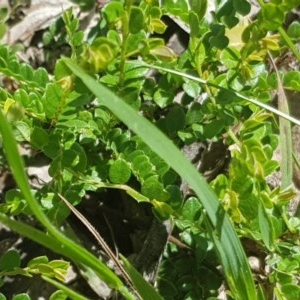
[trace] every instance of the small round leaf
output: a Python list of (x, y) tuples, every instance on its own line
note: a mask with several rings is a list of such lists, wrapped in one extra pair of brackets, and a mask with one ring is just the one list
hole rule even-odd
[(295, 21), (291, 23), (287, 31), (287, 33), (289, 37), (299, 39), (300, 35), (300, 23), (299, 21)]
[(266, 29), (269, 30), (275, 30), (283, 24), (285, 16), (284, 12), (281, 10), (279, 6), (272, 3), (268, 3), (263, 6), (262, 11), (263, 23)]
[(140, 8), (136, 7), (132, 7), (130, 11), (129, 28), (130, 32), (134, 34), (137, 33), (143, 29), (144, 29), (144, 14), (142, 10)]
[(0, 269), (6, 271), (12, 271), (16, 268), (20, 267), (21, 263), (21, 261), (19, 253), (15, 250), (9, 250), (1, 257), (0, 262)]
[(150, 199), (155, 199), (160, 201), (164, 201), (168, 199), (170, 197), (169, 196), (168, 192), (165, 191), (163, 185), (159, 180), (157, 175), (154, 175), (146, 179), (142, 185), (142, 194), (149, 198)]
[(112, 163), (109, 169), (109, 178), (112, 183), (117, 183), (122, 184), (120, 183), (125, 183), (129, 180), (131, 176), (131, 172), (130, 168), (125, 160), (121, 159), (118, 159)]

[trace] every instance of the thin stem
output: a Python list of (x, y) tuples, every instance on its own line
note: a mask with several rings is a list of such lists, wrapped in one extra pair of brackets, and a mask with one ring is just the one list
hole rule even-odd
[(228, 130), (228, 134), (233, 141), (238, 145), (240, 145), (240, 142), (230, 127)]
[(125, 6), (125, 11), (122, 20), (122, 44), (120, 56), (120, 66), (119, 83), (119, 87), (122, 89), (124, 85), (125, 77), (125, 71), (126, 53), (127, 45), (129, 34), (129, 19), (132, 2), (133, 1), (126, 1)]
[(212, 83), (208, 81), (183, 72), (170, 69), (159, 66), (153, 65), (148, 64), (139, 62), (140, 63), (140, 67), (146, 67), (158, 70), (176, 75), (195, 81), (200, 83), (201, 84), (206, 85), (217, 88), (217, 89), (225, 91), (229, 91), (235, 95), (239, 98), (247, 101), (255, 105), (265, 109), (268, 111), (273, 113), (278, 116), (290, 121), (295, 124), (299, 126), (300, 126), (300, 120), (297, 119), (273, 107), (263, 103), (258, 100), (251, 98), (248, 97), (236, 91), (226, 88), (225, 88), (214, 83)]

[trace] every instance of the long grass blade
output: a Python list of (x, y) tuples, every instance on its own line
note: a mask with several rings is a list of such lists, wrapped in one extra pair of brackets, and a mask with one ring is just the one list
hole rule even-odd
[(64, 62), (75, 75), (79, 77), (82, 81), (94, 94), (98, 99), (99, 103), (106, 106), (110, 110), (125, 124), (133, 131), (142, 138), (144, 142), (173, 168), (190, 186), (195, 192), (201, 201), (206, 211), (210, 221), (215, 231), (214, 235), (216, 238), (215, 246), (227, 280), (235, 299), (257, 299), (255, 287), (248, 262), (238, 237), (230, 220), (214, 193), (204, 179), (189, 161), (185, 158), (177, 147), (165, 135), (146, 119), (140, 115), (130, 106), (108, 89), (88, 75), (71, 60), (65, 57)]
[(143, 277), (133, 266), (125, 257), (121, 255), (121, 258), (124, 265), (124, 267), (126, 271), (129, 275), (135, 287), (139, 293), (143, 300), (163, 300), (163, 299), (156, 291), (153, 286), (150, 285)]
[(159, 66), (146, 64), (147, 63), (140, 63), (140, 67), (146, 67), (158, 70), (183, 77), (192, 80), (201, 84), (217, 88), (217, 89), (222, 90), (229, 91), (239, 98), (244, 100), (255, 105), (275, 114), (276, 115), (285, 119), (299, 126), (300, 126), (300, 120), (299, 120), (284, 112), (277, 109), (276, 108), (261, 102), (259, 100), (248, 97), (236, 91), (222, 87), (216, 84), (200, 78), (194, 76), (183, 72), (167, 68)]

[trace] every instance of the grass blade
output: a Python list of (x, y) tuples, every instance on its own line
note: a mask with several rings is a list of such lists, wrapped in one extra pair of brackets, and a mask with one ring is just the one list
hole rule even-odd
[(131, 106), (127, 104), (108, 89), (89, 76), (70, 59), (65, 58), (64, 61), (73, 73), (80, 78), (83, 82), (94, 94), (102, 105), (104, 105), (110, 110), (125, 124), (133, 131), (142, 138), (144, 142), (173, 168), (189, 185), (195, 192), (201, 201), (206, 211), (215, 233), (216, 239), (215, 245), (227, 280), (235, 299), (257, 299), (255, 287), (250, 268), (245, 254), (238, 237), (230, 220), (223, 208), (221, 206), (216, 196), (205, 180), (188, 160), (183, 155), (177, 147), (165, 135), (146, 119), (138, 114)]
[(214, 87), (221, 90), (229, 91), (236, 95), (237, 97), (246, 101), (275, 114), (276, 115), (285, 119), (296, 125), (300, 126), (300, 120), (299, 120), (284, 112), (279, 110), (274, 107), (270, 105), (268, 105), (256, 99), (251, 98), (233, 90), (222, 87), (214, 83), (212, 83), (208, 81), (183, 72), (171, 69), (153, 65), (149, 65), (145, 63), (140, 63), (140, 67), (146, 67), (158, 70), (183, 77), (197, 82), (203, 85)]
[(124, 267), (126, 271), (130, 277), (136, 289), (143, 300), (163, 300), (163, 299), (156, 291), (143, 277), (130, 263), (124, 256), (121, 256), (122, 261), (124, 265)]

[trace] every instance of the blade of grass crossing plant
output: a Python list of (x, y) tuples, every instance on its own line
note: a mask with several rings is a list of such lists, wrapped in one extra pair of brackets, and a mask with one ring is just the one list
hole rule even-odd
[(132, 281), (135, 287), (141, 296), (143, 300), (163, 300), (163, 299), (156, 291), (141, 275), (129, 262), (125, 257), (121, 255), (121, 258), (124, 265), (124, 269), (126, 270)]
[[(95, 271), (96, 274), (107, 284), (112, 288), (119, 290), (126, 299), (134, 299), (132, 294), (126, 289), (121, 279), (103, 263), (98, 260), (98, 259), (85, 249), (72, 241), (66, 237), (54, 226), (51, 223), (39, 206), (38, 202), (36, 201), (31, 193), (28, 181), (27, 175), (26, 175), (23, 161), (18, 151), (17, 144), (14, 138), (11, 127), (3, 115), (2, 111), (0, 111), (0, 132), (2, 136), (5, 153), (8, 162), (14, 176), (16, 182), (33, 213), (38, 220), (43, 224), (48, 231), (59, 243), (59, 247), (67, 249), (68, 257), (72, 260), (88, 266)], [(60, 252), (59, 248), (56, 252)]]
[(257, 292), (258, 296), (258, 299), (256, 300), (265, 300), (263, 288), (262, 287), (260, 283), (258, 286), (258, 294)]
[(224, 273), (227, 279), (231, 289), (235, 292), (235, 299), (256, 299), (256, 294), (255, 287), (250, 268), (247, 259), (237, 235), (231, 222), (214, 193), (205, 180), (194, 167), (182, 154), (178, 148), (165, 135), (146, 119), (138, 114), (131, 106), (127, 104), (108, 89), (89, 76), (70, 59), (64, 59), (65, 63), (75, 75), (79, 77), (83, 82), (95, 95), (101, 104), (106, 106), (110, 110), (125, 124), (138, 135), (142, 138), (144, 142), (173, 168), (189, 185), (195, 192), (201, 201), (214, 228), (219, 242), (215, 244), (218, 253), (222, 264)]
[[(207, 228), (211, 228), (209, 233), (212, 241), (217, 249), (221, 248), (223, 247), (221, 243), (218, 231), (213, 228), (212, 224), (208, 218), (205, 218), (205, 223), (207, 227)], [(234, 299), (244, 299), (240, 296), (241, 294), (239, 288), (235, 282), (234, 283), (235, 278), (231, 276), (227, 276), (228, 285), (230, 286), (232, 296), (234, 296)], [(223, 251), (219, 253), (220, 260), (223, 262), (228, 262), (227, 269), (234, 268), (234, 264), (235, 264), (234, 260), (232, 260), (232, 253)], [(242, 281), (249, 280), (247, 272), (246, 274), (243, 269), (239, 269), (240, 274), (241, 278)], [(250, 293), (246, 292), (244, 295), (245, 299), (251, 299), (253, 298), (246, 298)], [(254, 297), (253, 300), (258, 298)], [(225, 268), (223, 264), (224, 270)]]
[(201, 84), (209, 86), (214, 87), (221, 90), (228, 91), (235, 94), (238, 98), (245, 100), (266, 110), (273, 113), (278, 116), (283, 118), (299, 126), (300, 126), (300, 120), (297, 119), (271, 106), (261, 102), (255, 99), (247, 97), (240, 93), (233, 90), (230, 90), (213, 83), (210, 82), (183, 72), (166, 68), (158, 66), (145, 64), (146, 63), (141, 63), (140, 66), (143, 67), (147, 67), (176, 75), (195, 81)]

